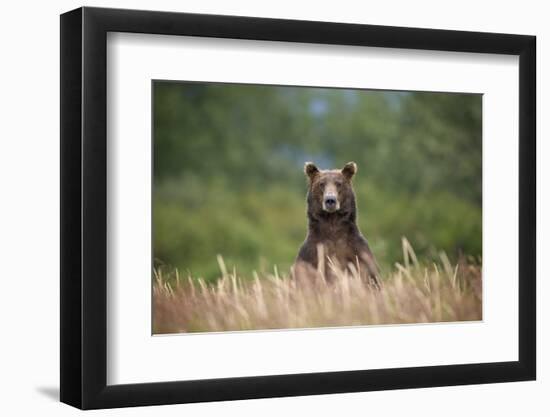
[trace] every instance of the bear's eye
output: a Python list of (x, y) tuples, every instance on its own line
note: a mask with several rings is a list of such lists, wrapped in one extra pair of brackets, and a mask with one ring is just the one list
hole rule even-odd
[(320, 187), (323, 188), (325, 187), (326, 183), (325, 181), (320, 181), (319, 184)]
[(335, 181), (335, 183), (337, 187), (341, 187), (343, 183), (340, 181)]

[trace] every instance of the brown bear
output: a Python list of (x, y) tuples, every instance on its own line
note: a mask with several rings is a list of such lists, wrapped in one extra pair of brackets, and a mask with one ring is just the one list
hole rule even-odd
[[(352, 185), (352, 179), (357, 171), (357, 165), (353, 162), (349, 162), (340, 170), (319, 170), (312, 162), (306, 162), (304, 171), (308, 179), (307, 207), (308, 231), (306, 238), (298, 253), (294, 266), (294, 274), (298, 277), (321, 273), (329, 281), (334, 280), (336, 276), (333, 269), (336, 267), (343, 271), (347, 269), (359, 272), (360, 276), (375, 287), (379, 287), (379, 271), (374, 257), (365, 238), (361, 233), (356, 223), (357, 215), (357, 209), (354, 191)], [(319, 262), (319, 255), (323, 258), (323, 262)]]

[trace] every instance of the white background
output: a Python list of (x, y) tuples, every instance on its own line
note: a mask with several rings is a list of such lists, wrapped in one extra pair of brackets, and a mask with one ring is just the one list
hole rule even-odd
[[(54, 4), (10, 2), (4, 6), (2, 17), (2, 70), (0, 164), (2, 197), (0, 222), (2, 295), (0, 313), (3, 334), (0, 355), (2, 410), (5, 415), (21, 415), (34, 412), (49, 415), (72, 415), (76, 410), (58, 403), (58, 291), (59, 254), (58, 247), (59, 173), (58, 166), (59, 100), (59, 13), (82, 5), (71, 1), (61, 1)], [(457, 415), (548, 415), (550, 406), (545, 395), (550, 389), (550, 367), (546, 358), (550, 333), (546, 320), (550, 312), (548, 305), (540, 302), (550, 296), (549, 266), (539, 262), (538, 308), (539, 316), (539, 376), (536, 382), (335, 395), (104, 411), (96, 414), (147, 415), (247, 415), (314, 414), (319, 415), (380, 413), (386, 415)], [(305, 19), (533, 34), (538, 35), (538, 143), (548, 134), (548, 122), (541, 118), (548, 110), (549, 84), (539, 76), (548, 70), (550, 29), (547, 24), (544, 2), (526, 1), (512, 3), (467, 1), (446, 4), (437, 1), (393, 2), (308, 2), (207, 1), (133, 1), (88, 1), (88, 5)], [(550, 168), (540, 163), (550, 157), (547, 144), (543, 144), (539, 149), (539, 259), (549, 252), (550, 223), (540, 213), (550, 210), (548, 189), (543, 194), (543, 186), (550, 178)]]
[[(233, 40), (222, 40), (112, 33), (108, 38), (108, 243), (108, 384), (119, 384), (261, 375), (508, 361), (517, 361), (517, 310), (518, 276), (510, 271), (517, 271), (518, 177), (518, 58), (513, 56), (415, 51)], [(483, 277), (483, 322), (401, 326), (371, 326), (360, 328), (293, 330), (162, 336), (151, 337), (151, 152), (151, 79), (197, 80), (278, 84), (483, 93)], [(510, 241), (502, 240), (502, 224)], [(202, 358), (208, 358), (208, 366), (192, 358)]]

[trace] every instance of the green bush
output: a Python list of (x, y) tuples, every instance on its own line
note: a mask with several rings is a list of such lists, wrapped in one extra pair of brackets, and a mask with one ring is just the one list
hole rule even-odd
[(268, 272), (276, 265), (283, 271), (291, 265), (305, 236), (307, 226), (305, 208), (306, 183), (302, 170), (305, 161), (313, 160), (322, 168), (340, 167), (350, 160), (357, 162), (359, 169), (355, 182), (358, 205), (358, 221), (382, 267), (387, 268), (402, 258), (401, 237), (406, 235), (420, 256), (436, 258), (438, 250), (445, 250), (453, 258), (461, 253), (482, 256), (481, 189), (481, 95), (462, 94), (390, 92), (219, 84), (154, 82), (154, 136), (153, 238), (155, 266), (177, 267), (181, 274), (213, 280), (218, 276), (217, 254), (222, 254), (229, 268), (236, 267), (241, 275), (250, 277), (253, 270)]

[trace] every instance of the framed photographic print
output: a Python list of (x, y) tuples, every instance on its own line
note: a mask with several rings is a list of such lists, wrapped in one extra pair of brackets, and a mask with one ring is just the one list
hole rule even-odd
[(94, 8), (84, 7), (61, 15), (61, 401), (85, 409), (531, 380), (536, 376), (535, 37), (531, 36), (242, 17)]

